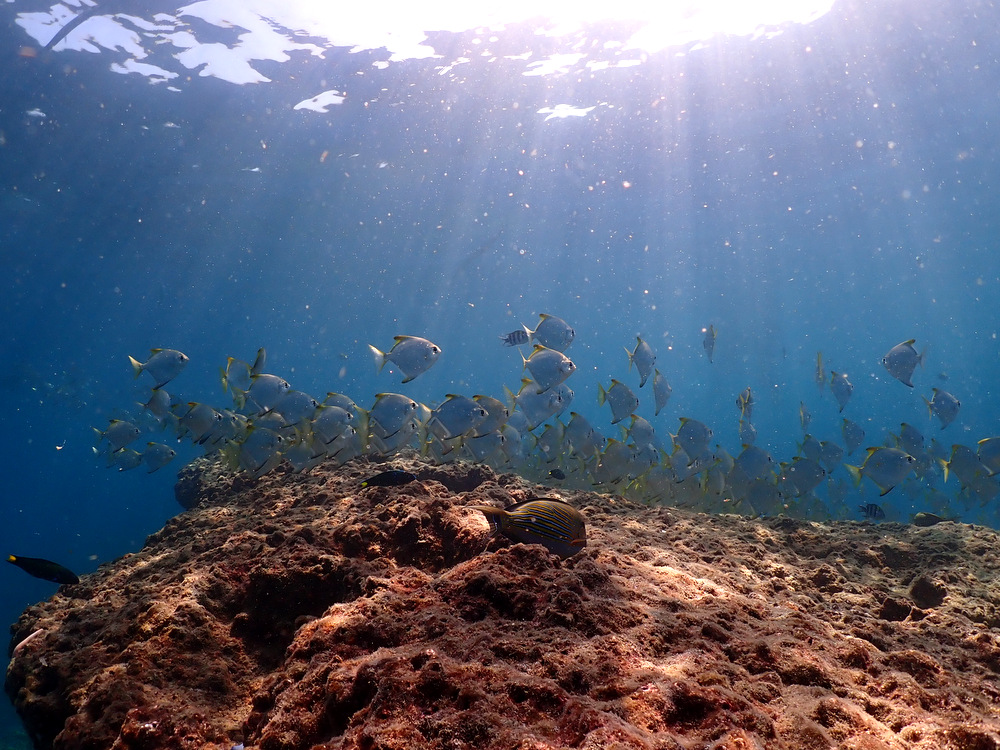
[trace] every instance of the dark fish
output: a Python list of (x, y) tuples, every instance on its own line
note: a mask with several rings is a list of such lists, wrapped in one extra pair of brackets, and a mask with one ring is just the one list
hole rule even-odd
[(918, 512), (913, 517), (913, 525), (920, 527), (929, 527), (947, 521), (955, 521), (955, 518), (950, 518), (942, 517), (932, 513), (926, 512)]
[(566, 478), (565, 472), (558, 468), (555, 468), (549, 471), (549, 476), (552, 478), (560, 481)]
[(388, 470), (382, 472), (367, 479), (361, 483), (360, 487), (385, 486), (400, 486), (414, 481), (418, 478), (412, 473), (400, 470)]
[(540, 544), (561, 557), (567, 558), (581, 551), (586, 545), (586, 531), (584, 517), (574, 507), (558, 499), (550, 498), (540, 498), (512, 505), (502, 509), (491, 506), (471, 506), (471, 509), (483, 512), (491, 528), (491, 537), (499, 533), (514, 541), (529, 544)]
[(505, 346), (519, 346), (529, 343), (530, 339), (530, 332), (525, 328), (515, 330), (499, 337)]
[(873, 520), (879, 520), (885, 518), (885, 513), (881, 506), (874, 503), (870, 503), (858, 506), (858, 510), (866, 519)]
[(76, 584), (80, 582), (76, 574), (60, 564), (44, 559), (9, 555), (7, 561), (17, 566), (33, 577), (61, 584)]

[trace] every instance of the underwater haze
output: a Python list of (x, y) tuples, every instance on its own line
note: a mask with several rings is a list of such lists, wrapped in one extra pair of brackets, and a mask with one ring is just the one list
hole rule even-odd
[[(998, 527), (1000, 520), (989, 474), (969, 486), (941, 470), (954, 449), (1000, 435), (1000, 248), (997, 244), (1000, 175), (995, 128), (1000, 116), (1000, 9), (989, 3), (876, 2), (797, 5), (798, 17), (764, 5), (756, 19), (725, 5), (684, 7), (649, 20), (625, 3), (618, 17), (586, 4), (564, 16), (540, 3), (493, 12), (448, 5), (336, 13), (308, 3), (225, 2), (122, 4), (14, 0), (3, 5), (0, 86), (0, 277), (3, 492), (0, 551), (58, 561), (80, 575), (133, 550), (180, 509), (172, 494), (178, 468), (205, 450), (167, 431), (141, 438), (172, 444), (179, 456), (162, 469), (118, 471), (96, 452), (95, 430), (136, 415), (154, 380), (134, 377), (129, 355), (145, 362), (152, 348), (180, 349), (190, 361), (167, 389), (189, 401), (234, 408), (218, 374), (231, 356), (252, 363), (260, 346), (267, 350), (267, 370), (319, 399), (335, 390), (368, 409), (379, 392), (401, 392), (432, 408), (450, 394), (506, 396), (519, 390), (531, 346), (506, 347), (498, 337), (554, 314), (574, 328), (571, 407), (609, 438), (623, 438), (598, 393), (616, 379), (628, 385), (665, 446), (686, 417), (712, 427), (712, 447), (737, 457), (743, 448), (736, 397), (751, 387), (756, 443), (780, 464), (801, 455), (805, 434), (842, 445), (844, 417), (865, 429), (864, 444), (842, 463), (860, 467), (867, 447), (895, 447), (904, 422), (941, 448), (932, 472), (882, 494), (873, 470), (858, 483), (839, 465), (814, 492), (827, 519), (861, 519), (858, 506), (879, 505), (888, 521), (905, 522), (922, 510)], [(407, 384), (392, 363), (377, 372), (369, 344), (387, 351), (398, 334), (426, 337), (443, 351), (432, 367)], [(52, 595), (56, 586), (7, 565), (0, 576), (2, 619), (12, 623), (26, 605)], [(639, 336), (652, 347), (673, 394), (661, 413), (628, 358)], [(909, 388), (882, 363), (890, 349), (912, 339), (921, 358)], [(955, 395), (961, 409), (947, 426), (927, 409), (935, 389)], [(842, 411), (831, 389), (831, 372), (846, 373), (854, 389)], [(25, 743), (6, 704), (0, 744)], [(710, 360), (705, 330), (717, 332)]]

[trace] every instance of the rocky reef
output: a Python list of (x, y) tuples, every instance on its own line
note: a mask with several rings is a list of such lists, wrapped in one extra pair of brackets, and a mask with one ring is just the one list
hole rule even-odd
[(488, 538), (487, 522), (467, 505), (506, 505), (554, 491), (475, 465), (430, 466), (409, 458), (391, 462), (419, 477), (407, 486), (358, 488), (362, 479), (390, 465), (361, 460), (304, 474), (274, 472), (256, 481), (203, 459), (182, 470), (176, 493), (187, 510), (150, 537), (142, 550), (111, 563), (24, 612), (13, 628), (5, 687), (38, 747), (80, 750), (187, 748), (294, 750), (302, 748), (545, 750), (552, 748), (951, 750), (1000, 749), (1000, 543), (994, 530), (951, 523), (924, 528), (893, 524), (804, 522), (783, 518), (751, 519), (641, 506), (611, 495), (561, 493), (587, 517), (588, 547), (564, 561), (541, 546)]

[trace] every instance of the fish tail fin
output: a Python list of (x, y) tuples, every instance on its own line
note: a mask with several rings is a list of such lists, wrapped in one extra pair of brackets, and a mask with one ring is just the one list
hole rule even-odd
[(949, 478), (950, 468), (950, 462), (939, 459), (942, 467), (943, 476), (943, 480), (946, 484)]
[(924, 348), (918, 355), (917, 362), (923, 369), (924, 365), (924, 361), (928, 352), (929, 345), (924, 347)]
[(860, 485), (861, 481), (861, 471), (859, 467), (846, 464), (843, 464), (852, 478), (856, 487)]
[(627, 347), (623, 347), (629, 360), (629, 371), (630, 373), (632, 368), (634, 359), (633, 354)]
[(598, 402), (599, 406), (603, 406), (606, 400), (607, 392), (601, 383), (598, 383)]
[(230, 386), (232, 392), (234, 404), (236, 405), (237, 409), (243, 409), (246, 404), (247, 398), (247, 392), (240, 389), (234, 386)]
[(926, 405), (928, 410), (929, 418), (933, 418), (933, 409), (931, 403), (931, 401), (926, 398), (926, 396), (921, 395), (922, 400), (924, 401)]
[(258, 375), (263, 371), (266, 361), (266, 351), (264, 347), (260, 347), (256, 355), (255, 360), (250, 369), (251, 375)]
[(378, 372), (381, 372), (387, 360), (387, 354), (372, 345), (368, 345), (373, 355)]
[(492, 538), (502, 531), (503, 520), (506, 512), (503, 509), (492, 506), (470, 506), (469, 509), (481, 511), (484, 515), (490, 527), (490, 538)]
[(143, 364), (129, 354), (129, 359), (134, 371), (134, 377), (137, 378), (139, 377), (143, 369)]
[(220, 367), (220, 375), (222, 387), (224, 392), (227, 392), (229, 388), (229, 383), (228, 374), (226, 368)]
[(529, 343), (533, 343), (534, 331), (528, 328), (526, 325), (522, 324), (522, 328), (529, 339)]

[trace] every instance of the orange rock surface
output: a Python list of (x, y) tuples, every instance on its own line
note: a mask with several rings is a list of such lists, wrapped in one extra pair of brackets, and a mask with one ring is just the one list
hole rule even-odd
[(565, 561), (541, 547), (488, 539), (486, 520), (467, 505), (509, 504), (554, 491), (466, 463), (435, 467), (406, 459), (390, 464), (416, 473), (419, 481), (399, 487), (358, 488), (361, 479), (390, 466), (362, 461), (300, 475), (277, 471), (257, 481), (202, 460), (182, 471), (177, 496), (189, 509), (149, 538), (143, 550), (119, 559), (25, 612), (13, 629), (6, 688), (39, 748), (83, 750), (185, 748), (296, 750), (308, 748), (542, 750), (560, 748), (809, 750), (987, 750), (1000, 747), (1000, 545), (995, 531), (951, 523), (930, 527), (711, 516), (676, 509), (643, 507), (612, 496), (576, 492), (562, 493), (588, 520), (588, 547)]

